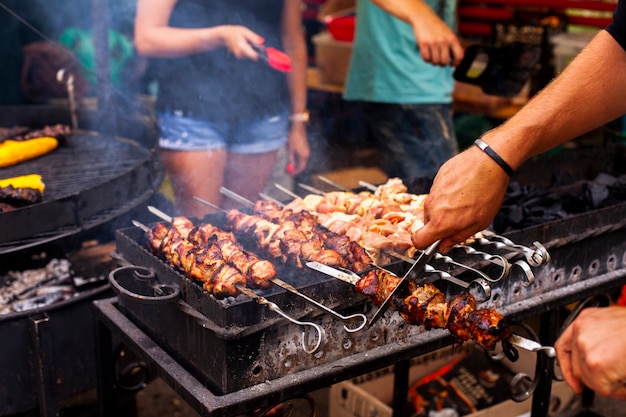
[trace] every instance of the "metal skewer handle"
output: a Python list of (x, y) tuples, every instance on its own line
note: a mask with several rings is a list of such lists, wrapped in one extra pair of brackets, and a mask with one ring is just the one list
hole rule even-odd
[(524, 255), (528, 263), (532, 266), (538, 267), (547, 264), (550, 260), (550, 256), (546, 248), (538, 242), (532, 243), (535, 247), (534, 249), (521, 245), (515, 243), (506, 237), (498, 235), (488, 230), (485, 230), (481, 232), (484, 237), (475, 239), (477, 242), (484, 245), (493, 245), (499, 249), (509, 249), (515, 251)]
[(306, 322), (300, 321), (291, 317), (287, 314), (276, 304), (268, 300), (264, 297), (258, 295), (246, 287), (238, 286), (237, 288), (243, 293), (256, 300), (259, 304), (268, 306), (269, 309), (275, 312), (291, 322), (298, 325), (310, 327), (314, 329), (316, 333), (316, 336), (313, 340), (312, 344), (309, 344), (306, 332), (303, 331), (301, 341), (303, 349), (307, 353), (312, 354), (316, 352), (325, 341), (325, 332), (318, 324), (311, 322)]
[(344, 329), (348, 332), (356, 332), (361, 330), (367, 324), (367, 317), (363, 314), (354, 314), (349, 316), (345, 316), (326, 306), (312, 299), (295, 288), (291, 285), (277, 278), (271, 280), (277, 285), (299, 296), (319, 308), (334, 316), (342, 321), (348, 323), (352, 322), (357, 323), (357, 327), (349, 327), (344, 324)]

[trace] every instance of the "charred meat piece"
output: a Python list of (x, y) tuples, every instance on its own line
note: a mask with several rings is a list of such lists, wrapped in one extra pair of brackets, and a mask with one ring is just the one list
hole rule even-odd
[(45, 126), (43, 128), (33, 129), (26, 127), (17, 127), (6, 129), (0, 129), (0, 141), (7, 139), (20, 140), (26, 140), (39, 137), (54, 137), (58, 139), (60, 143), (65, 143), (68, 137), (71, 133), (71, 128), (69, 125), (57, 124)]
[(8, 204), (16, 208), (22, 207), (40, 202), (42, 201), (43, 196), (40, 191), (32, 188), (15, 188), (10, 185), (9, 186), (0, 188), (0, 203)]

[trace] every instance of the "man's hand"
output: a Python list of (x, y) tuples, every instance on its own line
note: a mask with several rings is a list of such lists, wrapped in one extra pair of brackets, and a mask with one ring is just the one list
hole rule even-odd
[(432, 9), (424, 0), (370, 0), (375, 4), (392, 15), (408, 23), (412, 26), (417, 44), (423, 59), (431, 64), (443, 66), (451, 65), (455, 66), (459, 64), (464, 56), (464, 50), (458, 38), (452, 30)]
[(435, 178), (429, 194), (425, 201), (424, 227), (416, 231), (412, 236), (413, 244), (419, 248), (424, 248), (441, 238), (440, 251), (444, 254), (455, 244), (460, 243), (476, 233), (487, 228), (499, 210), (505, 195), (509, 178), (503, 170), (477, 147), (473, 146), (467, 150), (453, 157), (442, 166)]
[(555, 346), (559, 363), (563, 376), (575, 393), (581, 394), (583, 386), (591, 387), (598, 395), (626, 400), (626, 333), (623, 328), (626, 323), (626, 307), (613, 306), (604, 308), (588, 308), (583, 310), (556, 342)]
[(464, 55), (464, 50), (454, 32), (434, 13), (421, 15), (418, 22), (413, 24), (413, 28), (416, 40), (422, 57), (425, 61), (440, 66), (459, 65)]

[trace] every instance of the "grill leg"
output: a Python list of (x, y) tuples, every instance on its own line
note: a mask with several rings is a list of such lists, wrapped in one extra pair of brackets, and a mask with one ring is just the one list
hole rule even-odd
[[(531, 417), (547, 417), (549, 410), (555, 359), (547, 356), (542, 352), (537, 352), (537, 355), (542, 355), (542, 359), (538, 357), (536, 369), (536, 374), (538, 382), (537, 386), (533, 393), (531, 413)], [(556, 340), (559, 329), (559, 312), (558, 311), (549, 311), (541, 315), (540, 320), (540, 330), (539, 339), (543, 345), (553, 345)]]
[(400, 417), (406, 415), (405, 410), (406, 410), (407, 394), (409, 388), (408, 384), (409, 376), (410, 360), (404, 360), (395, 364), (394, 373), (394, 382), (393, 405), (393, 417)]
[(56, 374), (54, 363), (54, 356), (52, 350), (52, 337), (49, 317), (46, 314), (30, 317), (31, 333), (31, 341), (34, 353), (33, 370), (33, 383), (36, 389), (39, 406), (39, 416), (44, 417), (55, 416), (59, 415), (59, 397), (57, 389)]
[(112, 333), (100, 320), (96, 320), (96, 347), (97, 369), (97, 383), (98, 405), (99, 412), (101, 417), (112, 416), (114, 411), (115, 396), (114, 393), (114, 379), (113, 375), (114, 363), (112, 348)]

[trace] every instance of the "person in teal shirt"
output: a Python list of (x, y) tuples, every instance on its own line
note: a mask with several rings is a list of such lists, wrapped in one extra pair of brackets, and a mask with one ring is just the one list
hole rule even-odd
[(387, 176), (409, 179), (424, 177), (433, 178), (442, 164), (457, 153), (458, 149), (452, 116), (453, 66), (459, 63), (463, 56), (463, 49), (455, 33), (456, 0), (358, 0), (356, 6), (356, 30), (352, 56), (344, 93), (344, 99), (358, 102), (373, 136), (383, 151), (383, 164)]

